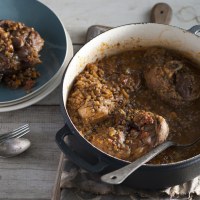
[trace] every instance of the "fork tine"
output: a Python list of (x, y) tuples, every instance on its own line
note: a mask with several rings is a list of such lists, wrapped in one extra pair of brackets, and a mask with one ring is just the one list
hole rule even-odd
[(26, 132), (26, 133), (31, 131), (28, 129), (24, 129), (23, 131), (19, 132), (16, 133), (11, 135), (8, 137), (1, 138), (0, 141), (4, 141), (5, 140), (16, 137), (20, 137), (22, 135)]
[(9, 139), (15, 138), (19, 138), (30, 132), (30, 131), (31, 130), (27, 129), (22, 130), (24, 131), (18, 132), (9, 137), (1, 139), (0, 142), (0, 143), (5, 141)]
[(29, 125), (27, 124), (25, 125), (20, 128), (13, 130), (12, 133), (9, 134), (11, 134), (20, 132), (28, 128), (29, 130)]
[(2, 139), (9, 138), (16, 134), (26, 130), (29, 129), (29, 125), (27, 124), (25, 125), (24, 125), (14, 130), (13, 131), (6, 134), (4, 134), (0, 136), (0, 141)]
[(8, 137), (16, 133), (23, 131), (25, 129), (29, 128), (29, 126), (27, 125), (26, 125), (19, 127), (19, 128), (12, 131), (8, 133), (2, 134), (4, 135), (0, 135), (0, 138)]
[(20, 133), (19, 133), (16, 135), (12, 136), (12, 137), (0, 140), (0, 144), (1, 143), (7, 140), (14, 138), (19, 138), (30, 132), (30, 130), (27, 130), (27, 131)]
[(29, 127), (29, 124), (26, 124), (19, 127), (20, 128), (15, 129), (12, 131), (10, 132), (14, 132), (20, 130), (24, 128)]
[(17, 132), (14, 136), (13, 134), (11, 137), (8, 138), (19, 138), (30, 132), (30, 130), (28, 129), (24, 130), (22, 132), (18, 133)]
[(13, 132), (20, 131), (20, 130), (29, 126), (29, 124), (24, 124), (26, 125), (23, 125), (19, 127), (18, 128), (8, 132), (1, 134), (0, 133), (0, 137), (6, 135), (12, 134)]
[(29, 130), (27, 130), (27, 131), (20, 134), (21, 135), (16, 136), (16, 138), (19, 138), (25, 135), (31, 131)]
[(8, 134), (7, 134), (0, 136), (0, 138), (8, 137), (21, 132), (25, 130), (29, 129), (29, 126), (24, 126), (19, 129), (14, 130)]

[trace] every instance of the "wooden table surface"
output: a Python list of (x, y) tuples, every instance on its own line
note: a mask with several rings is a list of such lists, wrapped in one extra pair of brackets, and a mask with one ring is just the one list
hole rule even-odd
[[(0, 113), (0, 131), (7, 131), (17, 127), (25, 123), (29, 123), (31, 127), (31, 133), (26, 136), (32, 143), (31, 148), (26, 152), (18, 157), (7, 159), (0, 158), (0, 200), (10, 199), (15, 200), (47, 200), (51, 199), (51, 195), (56, 175), (60, 152), (54, 140), (55, 134), (63, 125), (63, 119), (59, 105), (59, 87), (54, 92), (44, 99), (36, 104), (20, 110), (4, 113)], [(88, 27), (95, 24), (111, 26), (116, 26), (136, 22), (149, 22), (149, 13), (154, 4), (161, 2), (156, 0), (109, 0), (56, 0), (40, 0), (45, 4), (55, 11), (59, 15), (71, 37), (74, 47), (75, 52), (84, 44), (86, 31)], [(173, 25), (188, 29), (192, 26), (200, 23), (200, 1), (198, 0), (163, 0), (163, 2), (170, 4), (173, 10), (173, 17), (171, 23)]]

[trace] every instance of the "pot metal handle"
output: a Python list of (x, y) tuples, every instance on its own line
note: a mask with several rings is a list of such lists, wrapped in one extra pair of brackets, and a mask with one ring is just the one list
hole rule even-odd
[(99, 25), (92, 25), (94, 26), (90, 26), (88, 29), (86, 36), (86, 43), (89, 42), (89, 41), (102, 33), (103, 33), (111, 29), (112, 27), (105, 26)]
[(86, 161), (82, 158), (74, 151), (68, 146), (64, 140), (65, 136), (72, 135), (69, 130), (66, 124), (65, 126), (58, 131), (56, 135), (56, 141), (58, 145), (61, 150), (66, 156), (70, 158), (70, 160), (74, 162), (75, 164), (84, 169), (91, 172), (96, 173), (101, 172), (108, 164), (99, 159), (97, 164), (91, 164)]
[(188, 30), (188, 31), (198, 36), (198, 33), (200, 33), (200, 25), (196, 25), (192, 27)]

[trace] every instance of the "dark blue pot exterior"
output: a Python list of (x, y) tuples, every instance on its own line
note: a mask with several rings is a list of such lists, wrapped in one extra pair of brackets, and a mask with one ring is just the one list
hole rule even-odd
[[(95, 173), (104, 174), (120, 168), (128, 164), (129, 163), (110, 156), (96, 148), (83, 138), (76, 129), (72, 123), (69, 116), (64, 107), (63, 101), (61, 105), (62, 112), (64, 116), (65, 122), (65, 126), (57, 133), (56, 137), (56, 141), (58, 145), (66, 156), (67, 156), (76, 164), (88, 171)], [(132, 174), (122, 183), (131, 187), (139, 189), (163, 189), (172, 186), (180, 184), (185, 182), (191, 180), (196, 177), (200, 174), (200, 155), (193, 158), (178, 163), (165, 165), (145, 165), (141, 167)], [(64, 138), (66, 136), (68, 137), (67, 142), (68, 143), (64, 142)]]

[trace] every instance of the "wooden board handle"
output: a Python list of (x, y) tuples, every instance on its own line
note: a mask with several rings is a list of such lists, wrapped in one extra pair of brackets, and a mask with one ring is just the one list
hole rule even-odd
[(152, 8), (151, 13), (151, 21), (155, 23), (164, 24), (169, 24), (171, 20), (172, 16), (172, 9), (168, 4), (164, 3), (159, 3), (157, 4)]

